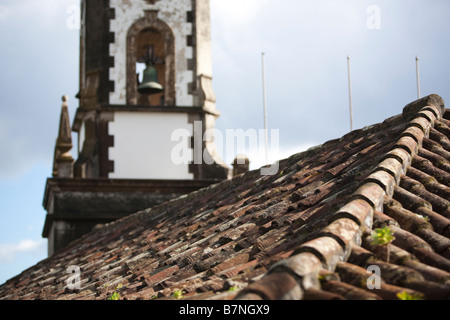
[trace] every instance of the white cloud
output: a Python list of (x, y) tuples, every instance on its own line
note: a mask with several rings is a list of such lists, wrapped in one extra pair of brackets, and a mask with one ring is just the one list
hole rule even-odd
[(20, 1), (15, 1), (0, 5), (0, 19), (11, 18), (7, 20), (26, 18), (28, 22), (32, 22), (39, 21), (44, 24), (49, 24), (52, 20), (54, 18), (61, 14), (65, 14), (66, 7), (68, 6), (68, 0), (63, 1), (51, 0), (42, 0), (38, 1), (26, 0)]
[(261, 8), (267, 7), (268, 1), (266, 0), (229, 0), (225, 1), (219, 0), (213, 0), (213, 3), (211, 4), (217, 12), (220, 12), (220, 17), (227, 21), (228, 25), (241, 25), (247, 21), (251, 20), (256, 17)]
[(0, 20), (6, 18), (10, 11), (6, 6), (2, 5), (0, 5)]
[(0, 263), (4, 264), (8, 263), (13, 263), (16, 259), (18, 255), (29, 254), (35, 254), (40, 253), (44, 251), (46, 246), (45, 247), (46, 242), (44, 239), (34, 240), (29, 239), (25, 239), (15, 244), (0, 244)]

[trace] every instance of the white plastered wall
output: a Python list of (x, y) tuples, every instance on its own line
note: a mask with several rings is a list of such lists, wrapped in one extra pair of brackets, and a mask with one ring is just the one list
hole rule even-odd
[(188, 94), (188, 84), (193, 81), (193, 72), (188, 70), (187, 61), (193, 57), (193, 52), (192, 47), (187, 47), (186, 42), (187, 36), (192, 34), (192, 24), (186, 22), (187, 12), (192, 10), (192, 4), (191, 0), (162, 0), (158, 1), (153, 5), (149, 4), (145, 1), (115, 0), (110, 0), (110, 7), (115, 9), (115, 19), (111, 20), (110, 25), (110, 31), (115, 33), (115, 42), (110, 44), (110, 55), (114, 57), (114, 67), (109, 69), (109, 79), (115, 83), (115, 91), (110, 93), (110, 104), (126, 104), (126, 52), (127, 34), (130, 27), (138, 20), (144, 17), (144, 10), (158, 10), (158, 18), (162, 20), (169, 25), (174, 35), (175, 43), (175, 66), (176, 81), (175, 85), (176, 97), (176, 104), (182, 106), (193, 106), (193, 96)]
[[(128, 179), (152, 179), (193, 180), (193, 174), (189, 172), (189, 167), (187, 163), (177, 164), (171, 159), (173, 149), (180, 144), (180, 141), (171, 141), (172, 134), (175, 130), (184, 129), (192, 136), (193, 132), (193, 125), (188, 123), (188, 114), (183, 113), (145, 112), (115, 112), (113, 121), (109, 122), (109, 134), (114, 136), (114, 147), (109, 148), (109, 159), (114, 161), (114, 172), (109, 174), (109, 178)], [(185, 149), (189, 148), (189, 139), (184, 139)]]

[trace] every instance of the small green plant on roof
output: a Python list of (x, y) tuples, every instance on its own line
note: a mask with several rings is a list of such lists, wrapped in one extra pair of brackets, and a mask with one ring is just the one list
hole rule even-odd
[(115, 290), (110, 297), (109, 296), (107, 300), (120, 300), (120, 288), (121, 290), (123, 286), (122, 284), (118, 284), (116, 288), (116, 292)]
[(420, 294), (409, 294), (408, 292), (404, 291), (402, 292), (398, 292), (396, 296), (397, 296), (399, 300), (423, 300), (423, 296)]
[(395, 238), (394, 239), (393, 234), (390, 227), (384, 226), (386, 227), (374, 229), (375, 233), (372, 237), (373, 239), (372, 244), (378, 245), (382, 245), (381, 246), (390, 244)]
[(237, 290), (239, 288), (236, 286), (231, 286), (228, 290), (229, 292), (233, 292)]
[(109, 296), (107, 300), (120, 300), (120, 293), (116, 291), (115, 292), (114, 291), (110, 297)]
[(389, 263), (390, 248), (389, 247), (390, 244), (395, 238), (390, 227), (386, 226), (382, 228), (378, 228), (374, 230), (375, 232), (372, 236), (373, 241), (372, 242), (373, 245), (384, 246), (386, 246), (387, 254), (387, 262)]
[(183, 298), (183, 290), (175, 290), (173, 294), (173, 297), (177, 300), (179, 300)]

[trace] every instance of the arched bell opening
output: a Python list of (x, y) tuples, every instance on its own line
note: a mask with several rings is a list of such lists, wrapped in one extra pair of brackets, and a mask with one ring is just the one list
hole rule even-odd
[(138, 105), (149, 105), (153, 106), (164, 105), (165, 68), (165, 55), (164, 40), (160, 32), (151, 28), (146, 28), (139, 33), (137, 41), (137, 46), (136, 50), (137, 54), (137, 60), (136, 62), (141, 70), (137, 70), (138, 80), (137, 90), (138, 92)]
[(127, 104), (131, 105), (166, 106), (171, 106), (175, 105), (175, 92), (174, 42), (173, 36), (171, 30), (165, 23), (160, 20), (156, 19), (156, 15), (148, 15), (147, 17), (136, 22), (130, 29), (128, 33), (127, 52)]

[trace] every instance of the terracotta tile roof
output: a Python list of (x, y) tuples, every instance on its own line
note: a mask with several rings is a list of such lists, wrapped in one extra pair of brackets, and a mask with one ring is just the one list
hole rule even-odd
[[(0, 299), (107, 299), (116, 291), (122, 299), (248, 299), (397, 299), (399, 294), (428, 299), (450, 299), (450, 116), (440, 96), (432, 95), (407, 105), (401, 114), (369, 127), (351, 132), (343, 137), (295, 155), (280, 162), (278, 175), (262, 176), (258, 169), (97, 228), (80, 239), (0, 286)], [(80, 290), (69, 290), (67, 268), (72, 265), (80, 267)], [(388, 246), (374, 244), (373, 234), (387, 226), (395, 238)]]

